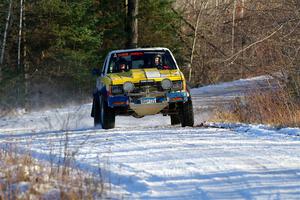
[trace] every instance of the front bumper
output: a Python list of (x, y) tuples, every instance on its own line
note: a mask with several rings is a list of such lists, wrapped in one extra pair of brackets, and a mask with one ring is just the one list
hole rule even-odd
[[(112, 108), (117, 107), (131, 107), (134, 105), (135, 107), (141, 105), (145, 105), (143, 104), (142, 104), (140, 99), (144, 98), (143, 97), (137, 98), (138, 97), (132, 98), (129, 96), (118, 95), (116, 96), (109, 96), (108, 99), (108, 106)], [(167, 93), (163, 96), (152, 97), (152, 98), (156, 98), (156, 104), (179, 103), (177, 102), (187, 102), (188, 100), (188, 96), (189, 96), (187, 92), (169, 92), (171, 93)]]

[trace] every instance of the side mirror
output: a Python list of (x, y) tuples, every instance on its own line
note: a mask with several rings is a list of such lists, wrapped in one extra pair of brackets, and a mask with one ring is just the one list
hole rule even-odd
[(99, 76), (101, 76), (101, 71), (99, 69), (95, 68), (92, 70), (92, 75)]

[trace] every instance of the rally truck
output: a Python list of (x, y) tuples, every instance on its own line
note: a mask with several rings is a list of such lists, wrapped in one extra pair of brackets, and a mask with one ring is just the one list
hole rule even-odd
[(94, 69), (93, 74), (97, 75), (96, 88), (93, 94), (93, 101), (91, 115), (94, 119), (94, 126), (106, 129), (111, 129), (115, 127), (115, 120), (117, 115), (128, 116), (139, 118), (149, 115), (161, 114), (164, 116), (170, 116), (171, 121), (171, 125), (181, 124), (182, 127), (194, 125), (194, 118), (192, 100), (190, 92), (183, 74), (180, 70), (170, 50), (166, 48), (136, 48), (138, 49), (117, 50), (109, 52), (101, 69)]

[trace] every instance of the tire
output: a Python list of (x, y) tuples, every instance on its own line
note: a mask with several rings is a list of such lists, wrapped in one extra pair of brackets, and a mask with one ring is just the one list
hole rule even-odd
[(99, 127), (101, 124), (101, 120), (100, 116), (101, 118), (100, 108), (100, 104), (99, 100), (95, 100), (94, 98), (93, 103), (93, 109), (92, 113), (93, 111), (94, 123), (94, 127)]
[(102, 96), (100, 104), (101, 106), (101, 110), (100, 108), (101, 117), (100, 115), (102, 127), (104, 129), (110, 129), (115, 128), (115, 112), (113, 108), (109, 108), (107, 102), (103, 96)]
[(171, 125), (177, 125), (181, 123), (180, 120), (180, 118), (178, 114), (172, 114), (171, 116), (170, 114), (171, 121)]
[(192, 101), (190, 98), (186, 103), (183, 103), (180, 109), (180, 119), (182, 127), (184, 127), (188, 126), (193, 127), (194, 123), (194, 117)]

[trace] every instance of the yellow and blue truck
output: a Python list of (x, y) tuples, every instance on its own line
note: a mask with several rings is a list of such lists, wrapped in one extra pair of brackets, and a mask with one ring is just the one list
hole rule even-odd
[(93, 72), (97, 77), (96, 88), (93, 94), (93, 100), (91, 116), (94, 118), (94, 126), (106, 129), (111, 129), (115, 127), (115, 121), (116, 115), (131, 116), (139, 118), (149, 115), (161, 114), (164, 116), (170, 116), (172, 125), (182, 124), (182, 127), (194, 125), (194, 118), (192, 100), (190, 92), (183, 74), (180, 70), (173, 55), (169, 49), (165, 48), (136, 48), (138, 49), (117, 50), (109, 52), (101, 69), (94, 69)]

